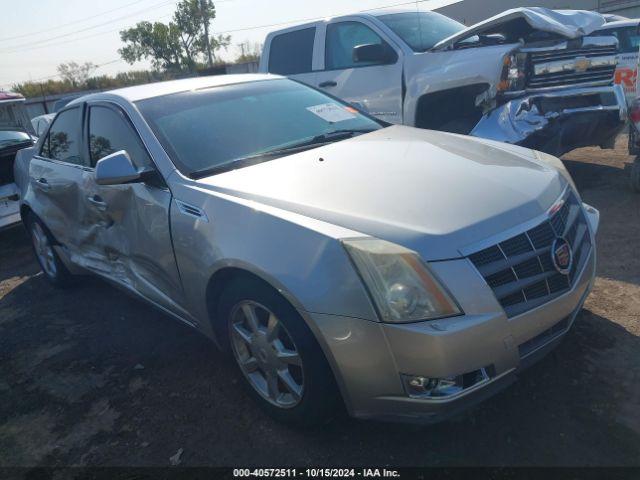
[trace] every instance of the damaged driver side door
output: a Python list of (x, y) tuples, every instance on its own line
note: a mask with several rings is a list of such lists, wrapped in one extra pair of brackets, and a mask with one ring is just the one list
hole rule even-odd
[[(133, 290), (147, 299), (184, 319), (189, 317), (182, 305), (184, 296), (173, 252), (169, 222), (169, 212), (171, 201), (171, 193), (156, 168), (140, 137), (123, 110), (108, 101), (89, 104), (84, 133), (92, 173), (85, 181), (84, 197), (86, 216), (84, 223), (91, 239), (85, 257), (86, 267), (112, 280)], [(144, 174), (140, 181), (115, 185), (98, 185), (95, 180), (95, 165), (103, 158), (122, 149), (127, 152), (135, 168)]]

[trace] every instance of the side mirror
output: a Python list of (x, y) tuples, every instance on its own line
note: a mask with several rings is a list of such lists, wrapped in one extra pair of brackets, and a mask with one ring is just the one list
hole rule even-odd
[(353, 52), (353, 59), (354, 63), (361, 63), (365, 62), (370, 63), (391, 63), (393, 60), (393, 54), (385, 44), (364, 44), (354, 47)]
[(128, 154), (125, 150), (120, 150), (101, 159), (97, 162), (95, 172), (95, 179), (97, 184), (102, 185), (112, 185), (123, 184), (141, 181), (141, 174), (134, 166)]

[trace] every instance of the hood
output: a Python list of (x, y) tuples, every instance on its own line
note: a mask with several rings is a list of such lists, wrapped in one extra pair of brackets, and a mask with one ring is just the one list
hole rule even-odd
[(582, 10), (553, 10), (541, 7), (521, 7), (507, 10), (499, 14), (465, 29), (448, 38), (441, 41), (433, 47), (433, 50), (442, 50), (450, 48), (459, 41), (475, 35), (501, 33), (505, 31), (517, 36), (518, 32), (522, 31), (522, 38), (532, 31), (540, 31), (553, 33), (565, 38), (572, 39), (587, 35), (606, 24), (606, 19), (599, 13)]
[(535, 159), (530, 150), (464, 136), (400, 126), (393, 126), (375, 132), (301, 153), (205, 178), (198, 181), (200, 186), (290, 211), (402, 245), (418, 252), (426, 260), (438, 260), (460, 257), (462, 248), (521, 224), (545, 212), (561, 194), (566, 183), (557, 170)]

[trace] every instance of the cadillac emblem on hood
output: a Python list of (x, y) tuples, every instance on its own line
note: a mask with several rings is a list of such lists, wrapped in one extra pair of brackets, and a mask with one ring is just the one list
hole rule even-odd
[(568, 275), (573, 264), (573, 253), (570, 245), (566, 239), (558, 237), (553, 241), (551, 252), (552, 261), (554, 266), (558, 272), (564, 275)]

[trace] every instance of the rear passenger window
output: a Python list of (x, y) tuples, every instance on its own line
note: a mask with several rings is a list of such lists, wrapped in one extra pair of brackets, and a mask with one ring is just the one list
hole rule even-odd
[(130, 125), (124, 115), (108, 107), (98, 106), (91, 106), (89, 113), (89, 146), (91, 166), (94, 167), (98, 161), (106, 156), (124, 149), (129, 155), (134, 165), (141, 167), (151, 166), (151, 161), (137, 134)]
[(291, 75), (312, 72), (312, 65), (314, 41), (316, 29), (313, 27), (282, 34), (276, 36), (272, 39), (269, 51), (269, 72), (284, 75)]
[(80, 165), (84, 164), (80, 151), (81, 125), (81, 109), (77, 107), (61, 112), (55, 119), (43, 144), (41, 155), (48, 158), (74, 164)]

